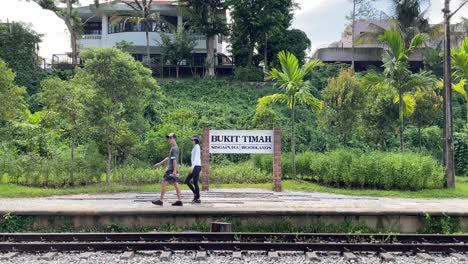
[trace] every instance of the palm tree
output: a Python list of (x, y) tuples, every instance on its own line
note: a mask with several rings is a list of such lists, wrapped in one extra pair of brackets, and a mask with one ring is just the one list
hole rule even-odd
[(309, 81), (305, 81), (304, 79), (307, 74), (314, 69), (322, 65), (322, 62), (316, 60), (312, 60), (306, 65), (301, 68), (299, 66), (299, 62), (295, 55), (289, 52), (282, 51), (277, 55), (281, 66), (281, 71), (275, 68), (267, 73), (267, 79), (277, 82), (283, 93), (278, 93), (260, 98), (257, 105), (257, 111), (262, 112), (266, 110), (269, 104), (279, 102), (288, 104), (291, 114), (291, 143), (292, 165), (292, 178), (296, 177), (295, 141), (295, 109), (297, 104), (305, 104), (311, 107), (313, 111), (319, 111), (322, 107), (322, 102), (313, 96), (311, 92), (311, 85)]
[[(129, 22), (133, 24), (142, 25), (145, 31), (146, 37), (146, 57), (144, 61), (150, 65), (150, 39), (149, 32), (153, 30), (153, 21), (161, 21), (159, 13), (153, 10), (152, 11), (153, 0), (132, 0), (130, 1), (121, 1), (125, 4), (132, 9), (133, 13), (131, 16), (113, 16), (110, 21), (111, 24), (117, 24), (123, 22), (124, 24)], [(171, 25), (168, 22), (167, 25)]]
[(404, 118), (412, 114), (415, 107), (415, 101), (411, 93), (417, 88), (428, 87), (435, 83), (434, 78), (427, 72), (422, 72), (413, 74), (409, 68), (409, 56), (418, 48), (422, 47), (429, 37), (427, 34), (418, 34), (412, 39), (408, 48), (405, 45), (402, 35), (396, 31), (390, 30), (385, 32), (378, 39), (389, 47), (384, 50), (383, 59), (384, 72), (380, 74), (376, 73), (367, 73), (364, 78), (364, 83), (369, 86), (388, 86), (396, 90), (398, 94), (394, 99), (394, 103), (399, 105), (399, 117), (400, 151), (404, 152), (404, 140), (403, 136), (404, 128)]
[(453, 84), (453, 90), (459, 94), (464, 98), (467, 110), (467, 124), (468, 122), (468, 99), (467, 90), (468, 86), (466, 85), (468, 82), (468, 36), (463, 41), (459, 49), (453, 49), (451, 57), (455, 71), (453, 75), (454, 79), (458, 80), (458, 84)]
[(377, 43), (379, 40), (379, 36), (383, 34), (387, 30), (392, 30), (397, 31), (402, 35), (405, 45), (408, 46), (413, 38), (420, 33), (427, 33), (433, 38), (442, 36), (443, 32), (443, 24), (432, 26), (430, 26), (428, 19), (425, 17), (428, 10), (422, 11), (421, 8), (421, 4), (429, 1), (425, 0), (392, 0), (393, 18), (388, 20), (389, 29), (372, 23), (368, 27), (372, 30), (369, 32), (365, 32), (360, 35), (356, 41), (357, 44), (370, 43)]

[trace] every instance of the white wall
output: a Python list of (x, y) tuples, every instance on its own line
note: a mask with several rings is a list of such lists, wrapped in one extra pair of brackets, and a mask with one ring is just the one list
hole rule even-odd
[[(103, 42), (104, 47), (115, 47), (116, 43), (120, 42), (124, 40), (128, 42), (133, 42), (133, 45), (138, 46), (146, 46), (146, 37), (145, 32), (122, 32), (116, 33), (108, 34), (106, 39), (103, 39), (102, 44)], [(100, 38), (95, 40), (92, 36), (101, 36), (99, 35), (85, 35), (80, 41), (80, 48), (84, 49), (89, 48), (102, 47)], [(159, 46), (161, 42), (161, 37), (159, 33), (155, 32), (150, 32), (150, 46)], [(196, 40), (197, 44), (195, 49), (200, 50), (206, 50), (206, 39), (202, 36), (196, 36)]]

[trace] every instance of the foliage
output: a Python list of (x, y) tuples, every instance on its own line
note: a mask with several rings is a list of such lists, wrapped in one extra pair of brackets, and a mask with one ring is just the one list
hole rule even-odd
[(264, 74), (262, 69), (255, 66), (250, 66), (242, 67), (244, 66), (240, 66), (235, 68), (234, 74), (234, 78), (239, 81), (246, 82), (250, 81), (253, 82), (263, 81), (264, 77)]
[(306, 65), (300, 68), (297, 58), (289, 52), (282, 51), (278, 54), (278, 58), (281, 65), (281, 71), (275, 68), (268, 73), (268, 79), (276, 81), (283, 93), (277, 93), (258, 99), (257, 111), (261, 113), (268, 109), (268, 105), (279, 102), (286, 104), (290, 110), (291, 114), (291, 142), (292, 164), (292, 177), (295, 178), (296, 174), (296, 161), (295, 157), (296, 147), (295, 124), (295, 115), (296, 105), (303, 104), (311, 107), (313, 111), (319, 111), (322, 107), (322, 102), (311, 94), (310, 88), (311, 86), (309, 82), (304, 80), (305, 76), (315, 68), (323, 64), (317, 60), (312, 60)]
[(465, 102), (466, 108), (466, 119), (468, 125), (468, 65), (468, 37), (466, 37), (462, 43), (460, 48), (452, 50), (452, 59), (455, 71), (454, 74), (455, 79), (458, 80), (458, 84), (453, 84), (453, 90), (462, 96)]
[(456, 168), (456, 171), (457, 175), (461, 175), (468, 176), (468, 158), (467, 160), (468, 154), (468, 130), (466, 127), (465, 130), (461, 132), (454, 133), (454, 148), (455, 146), (454, 152)]
[(363, 88), (362, 90), (357, 79), (353, 74), (351, 70), (342, 70), (339, 76), (334, 79), (330, 80), (329, 85), (322, 92), (322, 97), (324, 101), (324, 108), (321, 113), (321, 118), (320, 118), (323, 128), (334, 134), (338, 135), (344, 146), (350, 141), (354, 139), (352, 137), (358, 127), (359, 113), (363, 109), (365, 97)]
[(16, 74), (14, 81), (15, 85), (26, 87), (28, 97), (26, 98), (33, 107), (33, 110), (40, 108), (35, 100), (33, 95), (40, 91), (40, 81), (45, 77), (45, 72), (38, 66), (40, 63), (36, 48), (41, 41), (42, 36), (23, 24), (14, 22), (10, 23), (0, 23), (0, 57)]
[[(444, 171), (442, 166), (430, 157), (412, 153), (364, 152), (358, 150), (346, 149), (340, 149), (335, 151), (324, 153), (314, 153), (308, 152), (298, 155), (297, 170), (300, 179), (318, 182), (330, 186), (352, 188), (365, 188), (391, 190), (419, 190), (427, 188), (432, 189), (442, 188), (444, 185)], [(261, 156), (254, 159), (255, 164), (266, 171), (271, 172), (271, 157), (267, 156)], [(282, 160), (283, 166), (283, 173), (286, 177), (290, 176), (288, 168), (292, 165), (284, 156)]]
[(206, 35), (207, 39), (207, 54), (206, 63), (208, 69), (206, 73), (207, 77), (212, 78), (215, 76), (214, 63), (215, 36), (219, 34), (226, 35), (228, 30), (225, 17), (227, 8), (224, 0), (186, 0), (186, 7), (183, 9), (188, 16), (190, 25), (195, 32), (198, 32)]
[(431, 234), (447, 234), (460, 233), (461, 229), (460, 217), (454, 216), (445, 215), (439, 216), (432, 216), (427, 213), (424, 220), (424, 224), (423, 228), (422, 233)]
[(253, 64), (254, 50), (261, 42), (265, 47), (265, 43), (272, 36), (284, 31), (290, 26), (293, 18), (293, 12), (296, 7), (295, 1), (291, 0), (228, 0), (227, 2), (231, 9), (231, 17), (232, 21), (231, 30), (231, 34), (232, 52), (235, 58), (236, 64), (242, 66), (248, 66)]
[(115, 47), (123, 51), (131, 54), (132, 53), (135, 51), (135, 46), (133, 42), (129, 42), (124, 40), (121, 41), (116, 43)]
[(172, 65), (176, 65), (176, 73), (177, 79), (179, 76), (179, 67), (185, 62), (186, 65), (191, 65), (192, 53), (196, 45), (195, 40), (193, 36), (184, 31), (176, 33), (172, 35), (165, 34), (161, 34), (162, 43), (161, 44), (161, 54), (165, 60), (169, 61)]
[(106, 146), (107, 158), (107, 173), (106, 181), (109, 182), (112, 157), (115, 145), (128, 146), (134, 145), (140, 135), (144, 133), (147, 126), (147, 122), (144, 118), (143, 114), (147, 104), (147, 98), (153, 93), (159, 90), (156, 80), (152, 78), (151, 71), (135, 60), (128, 54), (114, 48), (110, 49), (89, 49), (82, 52), (81, 55), (85, 62), (83, 70), (79, 72), (76, 78), (78, 82), (88, 85), (90, 90), (89, 95), (85, 99), (86, 118), (91, 127), (97, 141)]
[(12, 71), (2, 59), (0, 59), (0, 96), (1, 100), (0, 109), (0, 122), (10, 120), (18, 116), (18, 112), (19, 112), (25, 109), (25, 103), (23, 97), (25, 93), (25, 89), (17, 86), (14, 82), (16, 74)]
[(366, 85), (380, 87), (386, 86), (396, 91), (399, 95), (394, 97), (393, 102), (398, 105), (400, 132), (400, 151), (404, 151), (404, 117), (413, 114), (415, 106), (415, 101), (412, 93), (416, 88), (423, 89), (427, 89), (428, 87), (435, 86), (435, 80), (428, 72), (412, 73), (409, 67), (409, 56), (418, 48), (422, 47), (429, 37), (424, 34), (419, 34), (414, 37), (408, 47), (406, 46), (402, 34), (396, 31), (390, 30), (385, 32), (378, 39), (383, 43), (388, 45), (389, 49), (385, 50), (382, 58), (384, 70), (383, 74), (370, 73), (366, 74), (363, 80)]
[(128, 1), (122, 1), (131, 11), (130, 15), (120, 16), (114, 16), (108, 21), (112, 24), (116, 24), (122, 22), (126, 23), (127, 21), (136, 24), (141, 24), (145, 31), (146, 37), (146, 55), (143, 61), (147, 64), (151, 63), (150, 62), (150, 44), (149, 31), (152, 31), (151, 23), (154, 21), (160, 21), (161, 19), (159, 13), (154, 10), (152, 1), (140, 0), (132, 0)]
[[(298, 59), (301, 66), (305, 63), (306, 52), (311, 46), (311, 42), (306, 33), (298, 29), (287, 29), (287, 30), (276, 32), (269, 39), (267, 45), (267, 61), (274, 67), (279, 67), (279, 62), (276, 57), (276, 54), (283, 50), (288, 51), (295, 55)], [(264, 54), (265, 50), (265, 43), (260, 44), (258, 50), (259, 54)]]

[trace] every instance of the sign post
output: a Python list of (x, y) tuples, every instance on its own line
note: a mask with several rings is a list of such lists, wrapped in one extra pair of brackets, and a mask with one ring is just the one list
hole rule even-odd
[(204, 127), (203, 131), (202, 172), (203, 170), (202, 184), (202, 191), (209, 191), (209, 183), (210, 167), (209, 169), (210, 154), (273, 154), (273, 190), (278, 192), (282, 191), (281, 182), (281, 129), (277, 128), (273, 130), (210, 130)]

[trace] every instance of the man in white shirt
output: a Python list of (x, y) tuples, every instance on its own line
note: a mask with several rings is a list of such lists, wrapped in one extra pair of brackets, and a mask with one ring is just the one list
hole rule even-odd
[[(201, 203), (200, 196), (199, 182), (199, 178), (201, 170), (201, 149), (199, 143), (199, 136), (197, 135), (193, 135), (195, 136), (190, 137), (194, 146), (191, 153), (191, 165), (190, 172), (185, 181), (185, 182), (192, 191), (194, 194), (194, 198), (192, 202), (193, 203)], [(191, 181), (193, 180), (193, 186), (191, 182)]]

